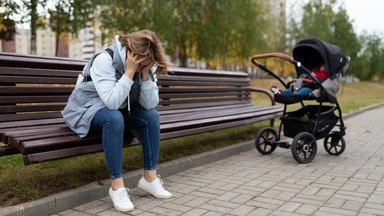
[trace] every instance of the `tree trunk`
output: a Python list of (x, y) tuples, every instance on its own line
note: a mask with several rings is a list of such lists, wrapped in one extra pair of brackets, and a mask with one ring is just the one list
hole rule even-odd
[(31, 0), (31, 30), (30, 47), (30, 53), (32, 54), (36, 54), (37, 49), (36, 46), (36, 42), (37, 34), (36, 36), (37, 24), (38, 15), (37, 12), (37, 0)]

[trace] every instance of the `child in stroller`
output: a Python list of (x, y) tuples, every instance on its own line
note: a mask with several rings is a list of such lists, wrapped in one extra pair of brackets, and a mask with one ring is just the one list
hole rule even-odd
[[(315, 158), (317, 151), (317, 145), (316, 140), (324, 139), (324, 148), (331, 155), (339, 155), (344, 152), (346, 145), (344, 138), (346, 128), (342, 118), (342, 113), (336, 95), (339, 89), (341, 79), (347, 70), (349, 65), (350, 58), (344, 55), (341, 49), (335, 45), (324, 42), (316, 38), (309, 38), (298, 42), (293, 50), (293, 58), (287, 55), (280, 53), (270, 53), (252, 56), (251, 62), (271, 76), (275, 78), (284, 86), (286, 90), (282, 91), (276, 88), (272, 88), (277, 92), (274, 96), (274, 101), (284, 104), (284, 110), (283, 114), (280, 118), (281, 122), (277, 132), (274, 127), (266, 127), (259, 130), (256, 135), (255, 142), (256, 149), (262, 154), (270, 154), (278, 147), (291, 149), (294, 159), (300, 163), (309, 163)], [(289, 62), (295, 66), (298, 79), (286, 83), (278, 76), (271, 71), (264, 65), (256, 60), (266, 58), (280, 58)], [(302, 107), (293, 111), (287, 111), (287, 104), (301, 103)], [(288, 138), (293, 138), (292, 144), (286, 141), (280, 141), (281, 137), (281, 132), (284, 132), (284, 136)], [(304, 100), (316, 100), (320, 105), (305, 105)], [(339, 131), (332, 131), (335, 126), (339, 126)], [(307, 68), (316, 68), (312, 72)], [(330, 103), (330, 105), (324, 105), (323, 102)], [(295, 85), (290, 85), (295, 81)]]
[[(297, 94), (308, 94), (312, 92), (315, 88), (316, 87), (311, 87), (311, 83), (314, 79), (313, 77), (316, 77), (319, 82), (322, 83), (327, 79), (328, 79), (328, 74), (326, 70), (325, 63), (326, 62), (323, 62), (313, 70), (311, 70), (312, 77), (310, 76), (309, 75), (304, 73), (299, 76), (300, 81), (296, 81), (296, 85), (291, 88), (288, 88), (284, 90), (281, 90), (274, 86), (271, 87), (271, 91), (275, 94), (292, 94), (290, 93)], [(303, 82), (301, 81), (304, 81), (304, 85)]]

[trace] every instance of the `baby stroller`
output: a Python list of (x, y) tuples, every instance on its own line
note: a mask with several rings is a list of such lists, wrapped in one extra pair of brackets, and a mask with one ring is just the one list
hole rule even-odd
[[(309, 38), (298, 42), (293, 50), (293, 58), (284, 54), (278, 53), (271, 53), (252, 56), (251, 62), (275, 78), (286, 88), (291, 88), (291, 91), (298, 90), (301, 84), (306, 83), (314, 90), (310, 93), (306, 94), (274, 94), (274, 101), (284, 104), (284, 111), (278, 131), (278, 133), (271, 127), (262, 128), (257, 134), (255, 140), (256, 149), (262, 154), (270, 154), (275, 150), (277, 146), (284, 148), (290, 148), (293, 156), (298, 163), (309, 163), (315, 158), (317, 151), (317, 145), (316, 140), (324, 138), (324, 149), (331, 155), (341, 155), (345, 149), (346, 145), (344, 138), (346, 128), (342, 118), (342, 112), (336, 97), (342, 77), (348, 69), (350, 58), (344, 55), (340, 48), (332, 44), (327, 43), (315, 38)], [(296, 79), (290, 82), (286, 83), (264, 65), (259, 63), (256, 59), (272, 58), (270, 57), (280, 58), (289, 62), (295, 66), (296, 71), (298, 78), (303, 73), (312, 78), (311, 80)], [(322, 82), (308, 70), (324, 63), (329, 78)], [(301, 103), (301, 108), (294, 111), (287, 111), (287, 104)], [(293, 139), (292, 144), (280, 141), (282, 129), (285, 136)], [(319, 105), (305, 105), (304, 100), (315, 100)], [(339, 130), (330, 132), (338, 122)], [(322, 105), (326, 101), (331, 105)], [(334, 114), (337, 109), (338, 115)]]

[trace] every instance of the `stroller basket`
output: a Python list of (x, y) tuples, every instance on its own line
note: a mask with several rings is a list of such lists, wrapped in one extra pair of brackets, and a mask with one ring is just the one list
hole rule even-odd
[[(337, 107), (329, 106), (307, 105), (295, 111), (289, 112), (288, 111), (287, 116), (280, 117), (284, 127), (284, 135), (288, 137), (293, 138), (300, 132), (308, 132), (313, 134), (316, 139), (320, 139), (325, 137), (333, 128), (337, 124), (338, 118), (334, 112)], [(318, 116), (318, 112), (321, 107), (321, 112), (316, 131), (314, 131), (316, 123)]]

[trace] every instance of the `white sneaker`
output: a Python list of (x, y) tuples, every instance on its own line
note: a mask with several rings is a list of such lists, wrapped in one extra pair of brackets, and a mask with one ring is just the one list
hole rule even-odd
[(112, 200), (113, 204), (115, 208), (116, 209), (120, 211), (130, 211), (134, 210), (134, 206), (130, 199), (130, 198), (128, 194), (128, 188), (119, 188), (115, 191), (113, 191), (112, 186), (109, 190), (109, 195)]
[(161, 179), (159, 174), (157, 178), (153, 181), (150, 183), (146, 181), (144, 177), (143, 177), (139, 180), (138, 187), (148, 192), (157, 198), (171, 198), (172, 196), (172, 194), (163, 188), (163, 183)]

